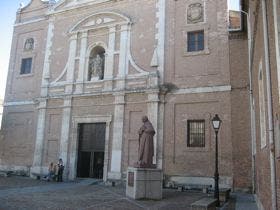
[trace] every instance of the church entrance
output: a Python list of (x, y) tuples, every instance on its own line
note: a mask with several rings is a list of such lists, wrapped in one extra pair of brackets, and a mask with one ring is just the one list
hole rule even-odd
[(88, 123), (84, 124), (79, 124), (78, 129), (79, 134), (78, 151), (77, 173), (77, 177), (86, 178), (90, 178), (103, 179), (104, 157), (105, 143), (105, 139), (106, 123)]

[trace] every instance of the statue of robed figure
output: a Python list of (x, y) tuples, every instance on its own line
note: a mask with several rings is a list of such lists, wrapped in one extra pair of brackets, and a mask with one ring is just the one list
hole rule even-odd
[(154, 151), (153, 136), (155, 135), (155, 131), (150, 121), (149, 121), (147, 116), (143, 116), (142, 119), (143, 124), (139, 130), (138, 132), (139, 136), (139, 141), (138, 156), (138, 160), (136, 164), (135, 163), (135, 167), (142, 168), (155, 168), (156, 166), (153, 162)]

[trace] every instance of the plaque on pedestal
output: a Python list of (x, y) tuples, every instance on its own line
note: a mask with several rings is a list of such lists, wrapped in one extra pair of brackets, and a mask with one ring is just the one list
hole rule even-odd
[(149, 199), (158, 200), (162, 199), (162, 171), (161, 169), (141, 168), (128, 167), (127, 173), (126, 192), (126, 196), (127, 196), (134, 199)]

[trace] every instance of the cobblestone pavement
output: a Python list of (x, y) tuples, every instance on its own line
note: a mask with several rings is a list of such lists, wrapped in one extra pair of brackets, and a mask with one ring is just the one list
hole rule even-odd
[[(190, 204), (209, 195), (198, 192), (180, 192), (176, 190), (166, 189), (163, 190), (163, 199), (160, 201), (144, 200), (136, 201), (125, 196), (125, 188), (121, 186), (112, 187), (110, 186), (106, 186), (93, 180), (88, 179), (75, 181), (76, 182), (64, 182), (60, 183), (35, 180), (25, 177), (0, 177), (0, 210), (18, 209), (22, 210), (53, 209), (75, 209), (84, 210), (88, 209), (105, 210), (130, 210), (147, 209), (154, 210), (158, 209), (163, 210), (190, 210)], [(222, 208), (226, 210), (235, 209), (235, 202), (230, 202)]]

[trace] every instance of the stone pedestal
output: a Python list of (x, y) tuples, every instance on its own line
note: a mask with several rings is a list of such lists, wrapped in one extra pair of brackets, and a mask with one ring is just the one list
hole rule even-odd
[(127, 196), (134, 199), (151, 199), (158, 200), (162, 199), (162, 170), (160, 169), (140, 168), (128, 167), (127, 173), (126, 192), (126, 196)]

